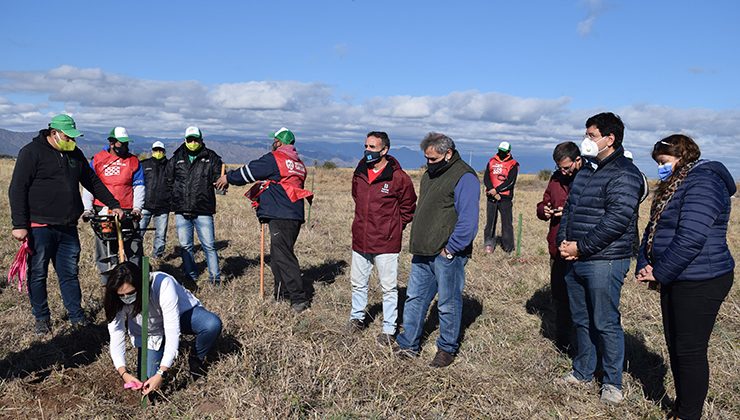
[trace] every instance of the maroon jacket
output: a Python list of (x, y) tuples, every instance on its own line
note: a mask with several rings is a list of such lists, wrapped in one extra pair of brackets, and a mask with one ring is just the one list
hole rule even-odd
[(360, 161), (354, 173), (352, 181), (352, 196), (355, 203), (355, 214), (352, 226), (352, 249), (357, 252), (379, 254), (400, 252), (401, 248), (402, 232), (406, 225), (412, 221), (417, 199), (411, 179), (402, 169), (397, 160), (391, 156), (386, 155), (388, 163), (371, 185), (368, 181), (368, 169), (364, 159)]
[[(571, 184), (575, 176), (568, 176), (564, 175), (559, 171), (555, 171), (551, 177), (543, 195), (543, 200), (537, 204), (537, 217), (542, 220), (549, 220), (545, 217), (544, 208), (549, 202), (551, 208), (564, 207), (567, 200)], [(559, 256), (558, 247), (556, 243), (556, 238), (561, 219), (561, 216), (550, 218), (550, 225), (547, 237), (549, 252), (552, 258)]]

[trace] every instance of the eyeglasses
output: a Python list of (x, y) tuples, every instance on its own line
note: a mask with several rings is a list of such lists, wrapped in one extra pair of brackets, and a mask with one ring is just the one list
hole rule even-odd
[(564, 174), (568, 173), (572, 171), (574, 166), (576, 163), (576, 161), (572, 161), (572, 162), (569, 166), (565, 167), (561, 167), (558, 165), (556, 165), (556, 170), (557, 170)]

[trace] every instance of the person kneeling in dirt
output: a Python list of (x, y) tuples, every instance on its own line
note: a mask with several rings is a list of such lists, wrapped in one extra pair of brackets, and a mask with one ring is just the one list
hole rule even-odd
[[(130, 262), (123, 262), (115, 267), (110, 273), (107, 284), (104, 303), (106, 319), (110, 336), (110, 354), (118, 375), (123, 379), (126, 387), (139, 390), (146, 395), (160, 388), (178, 353), (180, 333), (196, 335), (194, 345), (190, 355), (189, 364), (191, 376), (195, 379), (205, 374), (204, 362), (207, 354), (213, 347), (221, 333), (222, 323), (218, 316), (204, 308), (200, 301), (186, 289), (172, 276), (163, 272), (150, 272), (149, 315), (147, 353), (147, 362), (141, 361), (142, 297), (142, 271), (140, 267)], [(138, 363), (137, 376), (127, 370), (125, 355), (125, 337), (127, 329), (134, 346), (138, 348), (137, 359)], [(139, 380), (145, 365), (148, 379), (142, 384)]]

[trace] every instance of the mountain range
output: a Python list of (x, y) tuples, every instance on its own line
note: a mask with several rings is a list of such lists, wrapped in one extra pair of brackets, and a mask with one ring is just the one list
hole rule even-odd
[[(329, 161), (340, 167), (354, 167), (362, 156), (364, 144), (360, 141), (346, 142), (330, 142), (305, 139), (295, 144), (305, 164), (309, 166), (321, 165)], [(245, 139), (228, 136), (214, 135), (205, 137), (205, 144), (220, 155), (225, 162), (236, 165), (243, 164), (259, 157), (268, 152), (270, 147), (270, 139)], [(522, 149), (513, 153), (515, 157), (520, 163), (522, 173), (536, 172), (544, 168), (554, 168), (548, 151)], [(36, 136), (38, 132), (16, 132), (0, 128), (0, 155), (17, 156), (19, 150)], [(165, 144), (168, 156), (180, 145), (183, 139), (138, 136), (132, 135), (131, 152), (141, 155), (148, 154), (152, 143), (159, 140)], [(417, 169), (425, 164), (424, 156), (419, 149), (405, 146), (396, 146), (392, 146), (390, 152), (400, 163), (402, 167), (409, 169)], [(77, 140), (78, 147), (89, 157), (108, 146), (107, 134), (85, 131), (85, 135)], [(488, 150), (479, 150), (467, 149), (463, 146), (458, 147), (462, 158), (477, 170), (483, 170), (488, 160), (495, 151), (495, 144)]]

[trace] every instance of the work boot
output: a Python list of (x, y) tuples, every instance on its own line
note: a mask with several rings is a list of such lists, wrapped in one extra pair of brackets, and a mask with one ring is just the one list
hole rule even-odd
[(454, 360), (454, 355), (445, 351), (438, 349), (438, 350), (433, 360), (431, 361), (430, 366), (436, 368), (446, 367), (450, 365)]

